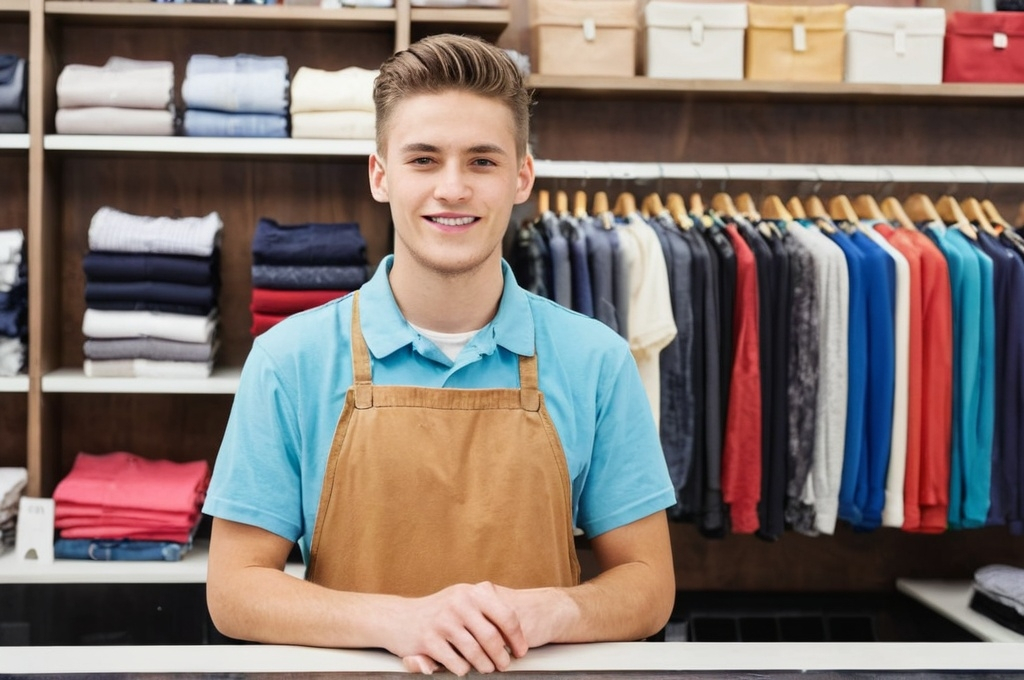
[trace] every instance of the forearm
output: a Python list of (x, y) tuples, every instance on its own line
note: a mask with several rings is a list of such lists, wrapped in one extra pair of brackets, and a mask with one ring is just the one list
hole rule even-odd
[(399, 597), (334, 591), (294, 577), (272, 568), (252, 566), (235, 571), (230, 577), (211, 582), (208, 586), (208, 598), (211, 617), (218, 630), (229, 637), (256, 642), (342, 648), (386, 647), (388, 638), (386, 627), (388, 621), (398, 618), (390, 615), (399, 605)]

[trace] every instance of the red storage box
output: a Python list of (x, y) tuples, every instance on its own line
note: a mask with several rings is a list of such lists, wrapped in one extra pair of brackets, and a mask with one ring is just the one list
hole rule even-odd
[(985, 82), (1024, 83), (1024, 12), (953, 12), (948, 21), (945, 39), (944, 82)]

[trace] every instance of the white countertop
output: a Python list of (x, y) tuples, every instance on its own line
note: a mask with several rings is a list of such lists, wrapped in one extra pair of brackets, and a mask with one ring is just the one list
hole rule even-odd
[[(509, 672), (690, 671), (821, 671), (836, 670), (853, 671), (1024, 670), (1024, 643), (736, 643), (640, 642), (636, 643), (599, 643), (583, 645), (553, 645), (533, 650), (510, 666)], [(338, 672), (393, 673), (405, 671), (399, 659), (383, 651), (341, 650), (269, 645), (206, 645), (198, 646), (78, 647), (3, 647), (0, 656), (0, 674), (123, 673), (207, 673)]]

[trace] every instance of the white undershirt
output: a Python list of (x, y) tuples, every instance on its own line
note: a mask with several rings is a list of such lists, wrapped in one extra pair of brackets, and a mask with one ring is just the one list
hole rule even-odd
[(431, 341), (450, 359), (454, 362), (457, 358), (463, 348), (470, 340), (474, 336), (479, 332), (479, 329), (466, 332), (452, 333), (446, 333), (425, 329), (410, 323), (410, 326), (419, 333)]

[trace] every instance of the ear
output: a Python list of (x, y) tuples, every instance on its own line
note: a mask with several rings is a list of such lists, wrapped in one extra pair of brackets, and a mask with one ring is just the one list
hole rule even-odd
[(378, 202), (385, 203), (389, 201), (386, 178), (386, 172), (384, 164), (382, 160), (376, 153), (370, 155), (368, 165), (368, 169), (370, 188), (372, 197)]
[(517, 186), (514, 204), (518, 205), (524, 203), (530, 198), (535, 179), (535, 170), (532, 155), (527, 154), (524, 158), (517, 175)]

